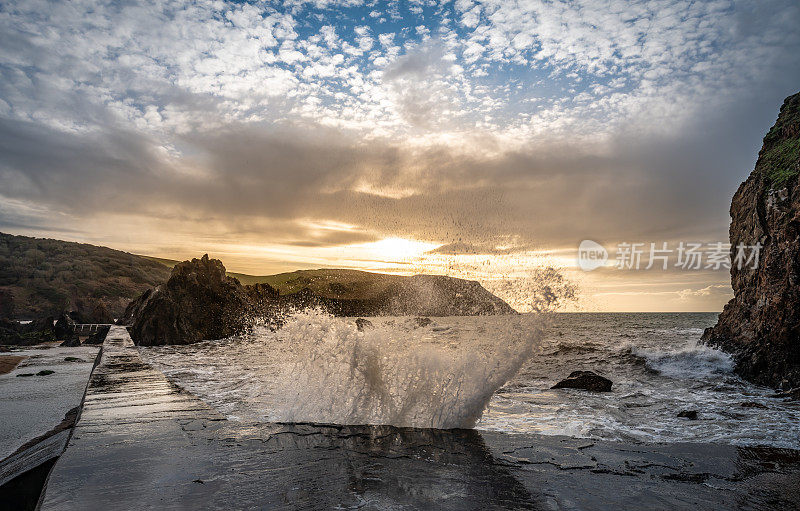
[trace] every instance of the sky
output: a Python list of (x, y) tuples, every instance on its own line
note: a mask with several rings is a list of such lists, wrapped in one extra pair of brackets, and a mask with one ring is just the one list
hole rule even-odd
[[(477, 279), (521, 309), (543, 266), (555, 266), (579, 286), (578, 311), (716, 311), (732, 296), (726, 268), (686, 268), (617, 269), (613, 263), (620, 243), (710, 244), (727, 241), (731, 194), (753, 168), (761, 142), (785, 97), (800, 90), (800, 7), (796, 0), (517, 1), (473, 0), (226, 2), (122, 2), (25, 0), (0, 2), (0, 231), (85, 242), (177, 260), (209, 253), (234, 271), (267, 274), (303, 268), (342, 267), (401, 273), (441, 273)], [(589, 273), (576, 267), (577, 247), (582, 240), (596, 240), (610, 251), (609, 264)]]

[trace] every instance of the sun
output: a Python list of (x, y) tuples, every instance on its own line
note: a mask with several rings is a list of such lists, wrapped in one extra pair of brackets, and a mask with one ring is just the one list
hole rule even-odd
[(439, 244), (402, 238), (393, 237), (383, 239), (379, 241), (365, 244), (364, 248), (370, 252), (376, 257), (388, 261), (402, 259), (407, 260), (422, 257), (425, 253), (441, 245)]

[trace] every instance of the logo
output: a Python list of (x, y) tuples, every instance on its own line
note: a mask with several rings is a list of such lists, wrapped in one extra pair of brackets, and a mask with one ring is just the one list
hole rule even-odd
[(578, 266), (585, 271), (592, 271), (604, 265), (608, 259), (608, 252), (603, 246), (592, 240), (583, 240), (578, 247)]

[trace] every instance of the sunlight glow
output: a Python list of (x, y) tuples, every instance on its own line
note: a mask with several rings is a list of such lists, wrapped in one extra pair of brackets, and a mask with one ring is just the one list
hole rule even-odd
[(387, 261), (405, 260), (420, 257), (427, 252), (440, 246), (441, 244), (432, 243), (400, 238), (386, 238), (379, 241), (360, 245), (365, 251), (374, 257)]

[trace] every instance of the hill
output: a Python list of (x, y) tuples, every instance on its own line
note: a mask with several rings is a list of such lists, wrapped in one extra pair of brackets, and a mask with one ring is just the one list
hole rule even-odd
[[(103, 322), (122, 317), (127, 305), (146, 291), (166, 282), (178, 261), (134, 254), (93, 245), (0, 233), (0, 317), (30, 319), (75, 310), (91, 322)], [(268, 284), (280, 293), (282, 303), (298, 305), (316, 304), (343, 315), (388, 314), (461, 315), (514, 313), (512, 308), (477, 283), (433, 275), (400, 276), (345, 269), (314, 269), (264, 276), (227, 272), (228, 276), (236, 278), (243, 285)]]
[(152, 259), (100, 246), (48, 239), (44, 239), (0, 233), (0, 316), (27, 319), (49, 315), (57, 315), (64, 311), (75, 310), (87, 316), (106, 316), (119, 317), (129, 302), (146, 290), (165, 281), (170, 273), (170, 268)]
[[(265, 276), (256, 276), (231, 272), (227, 272), (228, 276), (237, 278), (242, 285), (267, 284), (279, 292), (283, 303), (298, 305), (319, 305), (337, 315), (415, 315), (438, 316), (461, 315), (512, 314), (516, 312), (508, 304), (485, 289), (477, 282), (436, 275), (422, 275), (406, 276), (376, 273), (349, 269), (310, 269)], [(173, 266), (178, 262), (167, 260), (160, 260)]]

